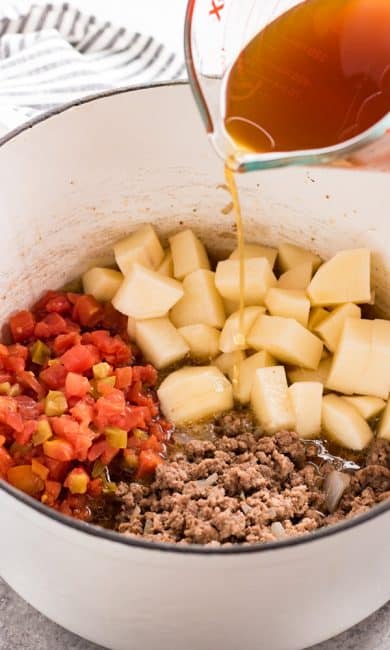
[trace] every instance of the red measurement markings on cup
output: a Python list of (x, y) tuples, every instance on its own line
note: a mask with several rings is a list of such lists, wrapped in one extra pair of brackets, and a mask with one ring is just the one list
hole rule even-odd
[(209, 15), (215, 15), (220, 22), (221, 18), (220, 13), (223, 10), (224, 6), (224, 2), (218, 4), (214, 1), (216, 0), (212, 0), (211, 7), (210, 12), (209, 10)]

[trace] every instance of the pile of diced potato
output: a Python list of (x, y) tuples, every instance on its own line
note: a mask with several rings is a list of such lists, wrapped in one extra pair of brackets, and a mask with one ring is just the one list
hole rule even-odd
[[(294, 430), (304, 438), (315, 438), (322, 433), (340, 445), (353, 450), (363, 450), (373, 438), (373, 423), (379, 415), (378, 435), (390, 439), (390, 321), (363, 319), (359, 305), (371, 303), (370, 252), (365, 249), (341, 251), (324, 264), (318, 255), (286, 242), (276, 249), (254, 244), (245, 245), (244, 313), (240, 324), (239, 299), (239, 262), (237, 249), (213, 271), (204, 245), (191, 230), (184, 230), (170, 237), (168, 248), (164, 250), (152, 225), (147, 225), (116, 244), (114, 251), (119, 271), (105, 268), (93, 268), (83, 275), (84, 290), (102, 301), (111, 301), (116, 309), (129, 317), (129, 334), (149, 361), (160, 370), (182, 361), (183, 366), (166, 377), (157, 391), (165, 417), (178, 424), (195, 421), (232, 409), (234, 403), (250, 404), (264, 432), (271, 434), (282, 429)], [(191, 358), (205, 365), (188, 365)]]

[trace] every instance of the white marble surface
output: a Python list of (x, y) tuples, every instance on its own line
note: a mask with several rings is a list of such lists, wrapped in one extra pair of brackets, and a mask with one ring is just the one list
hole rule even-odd
[[(89, 643), (70, 633), (48, 620), (28, 605), (11, 590), (0, 579), (0, 650), (104, 650), (99, 646)], [(386, 607), (351, 630), (330, 641), (311, 648), (310, 650), (390, 650), (390, 602)], [(134, 646), (134, 650), (140, 650)], [(151, 648), (145, 650), (155, 650)]]
[[(98, 647), (83, 640), (67, 632), (38, 613), (21, 599), (0, 579), (0, 650), (98, 650)], [(73, 4), (77, 4), (80, 9), (93, 13), (118, 24), (125, 24), (129, 29), (151, 34), (174, 50), (180, 51), (182, 47), (182, 34), (186, 0), (109, 0), (74, 0)], [(351, 630), (330, 641), (310, 650), (390, 650), (390, 605)]]

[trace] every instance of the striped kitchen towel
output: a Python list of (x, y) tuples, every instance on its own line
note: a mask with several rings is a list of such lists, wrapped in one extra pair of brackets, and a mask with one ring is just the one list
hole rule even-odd
[(163, 80), (175, 80), (185, 78), (185, 66), (181, 55), (167, 50), (164, 45), (149, 36), (127, 30), (99, 20), (94, 15), (86, 15), (68, 3), (59, 4), (33, 3), (28, 0), (16, 0), (0, 4), (0, 128), (11, 129), (36, 115), (78, 98), (84, 97), (99, 91), (109, 90), (123, 86), (153, 83)]

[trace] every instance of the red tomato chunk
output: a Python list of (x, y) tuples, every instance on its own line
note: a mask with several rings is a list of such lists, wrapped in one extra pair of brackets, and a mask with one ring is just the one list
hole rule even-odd
[(125, 319), (110, 304), (102, 305), (89, 295), (49, 291), (29, 310), (20, 311), (11, 317), (9, 323), (13, 343), (9, 345), (0, 344), (0, 382), (3, 391), (0, 397), (0, 478), (45, 504), (71, 516), (86, 520), (93, 520), (94, 503), (107, 498), (116, 489), (111, 477), (124, 471), (135, 480), (150, 480), (159, 463), (163, 463), (172, 426), (161, 418), (154, 386), (157, 381), (157, 370), (149, 364), (143, 364), (128, 342)]

